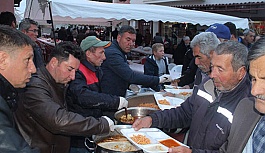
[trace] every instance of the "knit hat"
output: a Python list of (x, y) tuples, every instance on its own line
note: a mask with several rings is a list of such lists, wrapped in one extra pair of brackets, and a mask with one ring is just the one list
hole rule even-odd
[(102, 41), (96, 37), (94, 36), (89, 36), (87, 37), (81, 42), (80, 46), (83, 51), (85, 51), (89, 49), (91, 47), (106, 47), (110, 45), (110, 42), (108, 41)]
[(222, 24), (216, 23), (212, 25), (205, 31), (208, 32), (212, 32), (218, 37), (216, 38), (220, 38), (230, 40), (231, 36), (231, 35), (230, 31), (228, 27)]

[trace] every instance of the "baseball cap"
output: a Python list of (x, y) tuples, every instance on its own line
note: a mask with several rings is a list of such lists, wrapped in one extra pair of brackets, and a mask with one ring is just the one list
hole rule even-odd
[(95, 36), (89, 36), (87, 37), (83, 40), (82, 41), (80, 45), (81, 49), (84, 51), (88, 50), (90, 47), (106, 47), (110, 45), (111, 44), (110, 41), (102, 41), (98, 38)]
[(212, 32), (218, 37), (216, 38), (220, 38), (230, 40), (231, 36), (231, 35), (230, 31), (228, 27), (222, 24), (216, 23), (212, 25), (205, 31), (208, 32)]

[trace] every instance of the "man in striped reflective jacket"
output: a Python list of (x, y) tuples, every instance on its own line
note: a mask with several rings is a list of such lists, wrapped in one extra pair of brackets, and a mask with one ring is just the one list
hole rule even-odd
[(194, 87), (193, 93), (181, 106), (174, 109), (166, 110), (154, 113), (147, 117), (137, 120), (132, 126), (137, 130), (144, 127), (174, 128), (185, 128), (190, 127), (187, 145), (192, 148), (188, 148), (183, 146), (179, 147), (170, 148), (169, 152), (210, 152), (218, 152), (222, 144), (226, 141), (229, 134), (235, 108), (240, 101), (244, 98), (250, 96), (250, 92), (251, 84), (246, 70), (247, 56), (247, 49), (241, 44), (237, 42), (230, 41), (219, 44), (215, 51), (211, 55), (211, 71), (209, 76), (204, 79), (202, 83)]

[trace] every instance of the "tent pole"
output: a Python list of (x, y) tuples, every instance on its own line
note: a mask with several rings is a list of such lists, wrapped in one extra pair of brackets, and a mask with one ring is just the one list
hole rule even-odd
[(31, 0), (30, 5), (29, 13), (28, 18), (30, 18), (31, 11), (33, 2), (33, 0)]
[(50, 16), (52, 27), (52, 31), (54, 39), (55, 47), (57, 46), (56, 38), (55, 34), (54, 25), (52, 14), (51, 7), (51, 3), (52, 2), (48, 1), (49, 9)]

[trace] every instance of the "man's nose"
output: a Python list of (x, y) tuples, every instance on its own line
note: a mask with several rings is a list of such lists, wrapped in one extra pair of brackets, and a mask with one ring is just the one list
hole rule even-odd
[(29, 72), (32, 73), (36, 73), (36, 68), (33, 62), (33, 61), (28, 64), (30, 64), (29, 67)]
[(262, 87), (263, 87), (262, 83), (260, 83), (256, 81), (257, 82), (252, 83), (254, 82), (252, 82), (251, 94), (254, 96), (256, 96), (260, 94), (264, 95), (265, 94), (261, 92), (263, 92)]
[(76, 71), (74, 70), (73, 69), (70, 75), (71, 80), (74, 80), (75, 79), (75, 75)]
[(200, 64), (200, 60), (197, 58), (195, 58), (195, 64), (198, 65)]
[(213, 68), (211, 68), (211, 71), (209, 76), (211, 77), (209, 78), (215, 78), (216, 76), (216, 70)]

